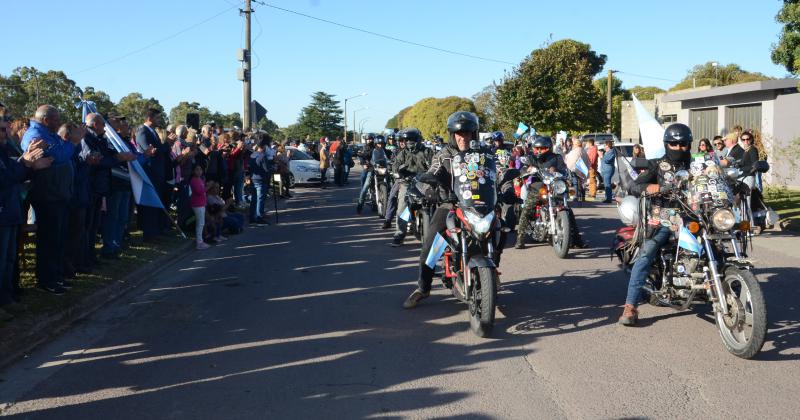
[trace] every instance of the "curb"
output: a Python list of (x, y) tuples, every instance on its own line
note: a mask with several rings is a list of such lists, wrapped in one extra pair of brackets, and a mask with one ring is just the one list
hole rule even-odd
[(113, 281), (109, 284), (84, 298), (71, 307), (67, 308), (63, 311), (49, 316), (44, 315), (34, 319), (31, 325), (24, 330), (22, 334), (9, 328), (14, 333), (14, 337), (8, 337), (4, 342), (0, 342), (0, 370), (4, 369), (29, 353), (39, 346), (57, 337), (67, 330), (76, 322), (89, 316), (108, 304), (143, 284), (154, 275), (170, 267), (176, 263), (194, 247), (194, 241), (187, 241), (186, 244), (176, 247), (172, 252), (157, 258), (146, 265), (130, 273), (121, 279)]

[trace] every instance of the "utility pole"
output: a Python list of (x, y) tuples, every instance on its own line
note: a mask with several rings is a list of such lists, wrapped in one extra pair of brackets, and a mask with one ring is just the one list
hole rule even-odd
[(613, 73), (616, 73), (617, 71), (609, 69), (608, 71), (607, 92), (607, 112), (606, 110), (608, 124), (607, 125), (607, 132), (610, 133), (612, 132), (612, 89)]
[(242, 117), (243, 123), (243, 130), (248, 131), (252, 125), (252, 120), (251, 103), (252, 99), (251, 84), (251, 66), (252, 62), (251, 57), (251, 15), (253, 11), (251, 7), (251, 0), (245, 0), (245, 10), (240, 9), (240, 13), (244, 15), (245, 21), (245, 44), (242, 56), (240, 58), (243, 62), (242, 73), (239, 79), (243, 81), (243, 113)]

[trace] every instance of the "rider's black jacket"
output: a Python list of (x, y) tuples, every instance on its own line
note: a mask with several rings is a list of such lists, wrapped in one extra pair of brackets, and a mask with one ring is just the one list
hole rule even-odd
[(557, 172), (561, 173), (565, 177), (569, 175), (569, 171), (561, 155), (548, 151), (540, 159), (529, 153), (527, 157), (528, 161), (528, 166), (537, 168), (541, 172), (547, 172), (551, 167), (555, 168)]
[(643, 172), (639, 174), (635, 181), (629, 187), (629, 193), (638, 197), (642, 195), (650, 184), (657, 184), (665, 188), (669, 187), (671, 179), (677, 171), (689, 169), (689, 161), (674, 161), (670, 160), (666, 157), (648, 160), (648, 168)]
[(430, 167), (430, 154), (429, 150), (420, 145), (418, 145), (412, 149), (407, 147), (399, 151), (394, 159), (393, 168), (401, 177), (415, 176), (417, 174), (425, 172)]
[(520, 176), (520, 171), (516, 169), (502, 168), (498, 170), (497, 183), (498, 202), (505, 204), (515, 204), (518, 200), (514, 186), (514, 180)]
[(358, 153), (359, 163), (362, 165), (370, 165), (372, 157), (372, 153), (375, 148), (374, 144), (366, 144)]
[[(452, 167), (453, 157), (461, 154), (458, 148), (450, 144), (446, 144), (442, 150), (435, 154), (432, 160), (428, 173), (435, 175), (439, 181), (437, 189), (440, 203), (448, 203), (453, 201), (453, 195), (452, 190), (453, 182)], [(482, 146), (477, 152), (489, 156), (494, 156), (489, 148)]]

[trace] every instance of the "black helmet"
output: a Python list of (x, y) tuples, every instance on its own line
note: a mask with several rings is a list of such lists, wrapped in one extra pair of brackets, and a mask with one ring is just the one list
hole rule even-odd
[(421, 132), (415, 128), (408, 128), (399, 132), (398, 135), (400, 141), (409, 141), (418, 143), (423, 141), (423, 137)]
[(375, 136), (374, 133), (368, 133), (366, 139), (367, 141), (371, 140), (373, 141), (375, 140)]
[(451, 135), (457, 132), (472, 132), (476, 135), (472, 136), (477, 139), (477, 134), (479, 127), (479, 119), (475, 113), (464, 111), (457, 111), (449, 116), (447, 122), (448, 131)]
[[(544, 159), (546, 153), (552, 150), (552, 141), (550, 137), (538, 136), (532, 141), (531, 148), (533, 149), (533, 153), (540, 161)], [(544, 151), (540, 149), (548, 149)], [(535, 149), (539, 148), (539, 150)]]
[(384, 144), (385, 142), (386, 141), (384, 136), (382, 135), (378, 135), (376, 136), (375, 137), (375, 142), (377, 143)]
[(691, 130), (687, 125), (680, 123), (675, 123), (668, 126), (665, 130), (663, 140), (664, 143), (677, 143), (683, 145), (689, 145), (693, 142), (693, 138)]
[(391, 133), (386, 136), (387, 141), (388, 140), (395, 140), (395, 133)]

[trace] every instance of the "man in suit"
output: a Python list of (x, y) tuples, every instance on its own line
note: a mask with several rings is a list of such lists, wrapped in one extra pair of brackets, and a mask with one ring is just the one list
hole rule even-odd
[[(170, 145), (162, 141), (154, 129), (161, 124), (161, 111), (152, 108), (147, 111), (144, 124), (137, 129), (136, 138), (137, 146), (148, 158), (144, 168), (146, 173), (161, 199), (165, 209), (170, 204), (164, 200), (169, 194), (167, 181), (173, 178), (173, 175), (167, 173), (167, 169), (171, 166)], [(139, 206), (139, 211), (141, 215), (141, 225), (145, 241), (152, 241), (169, 226), (164, 210), (147, 206)]]

